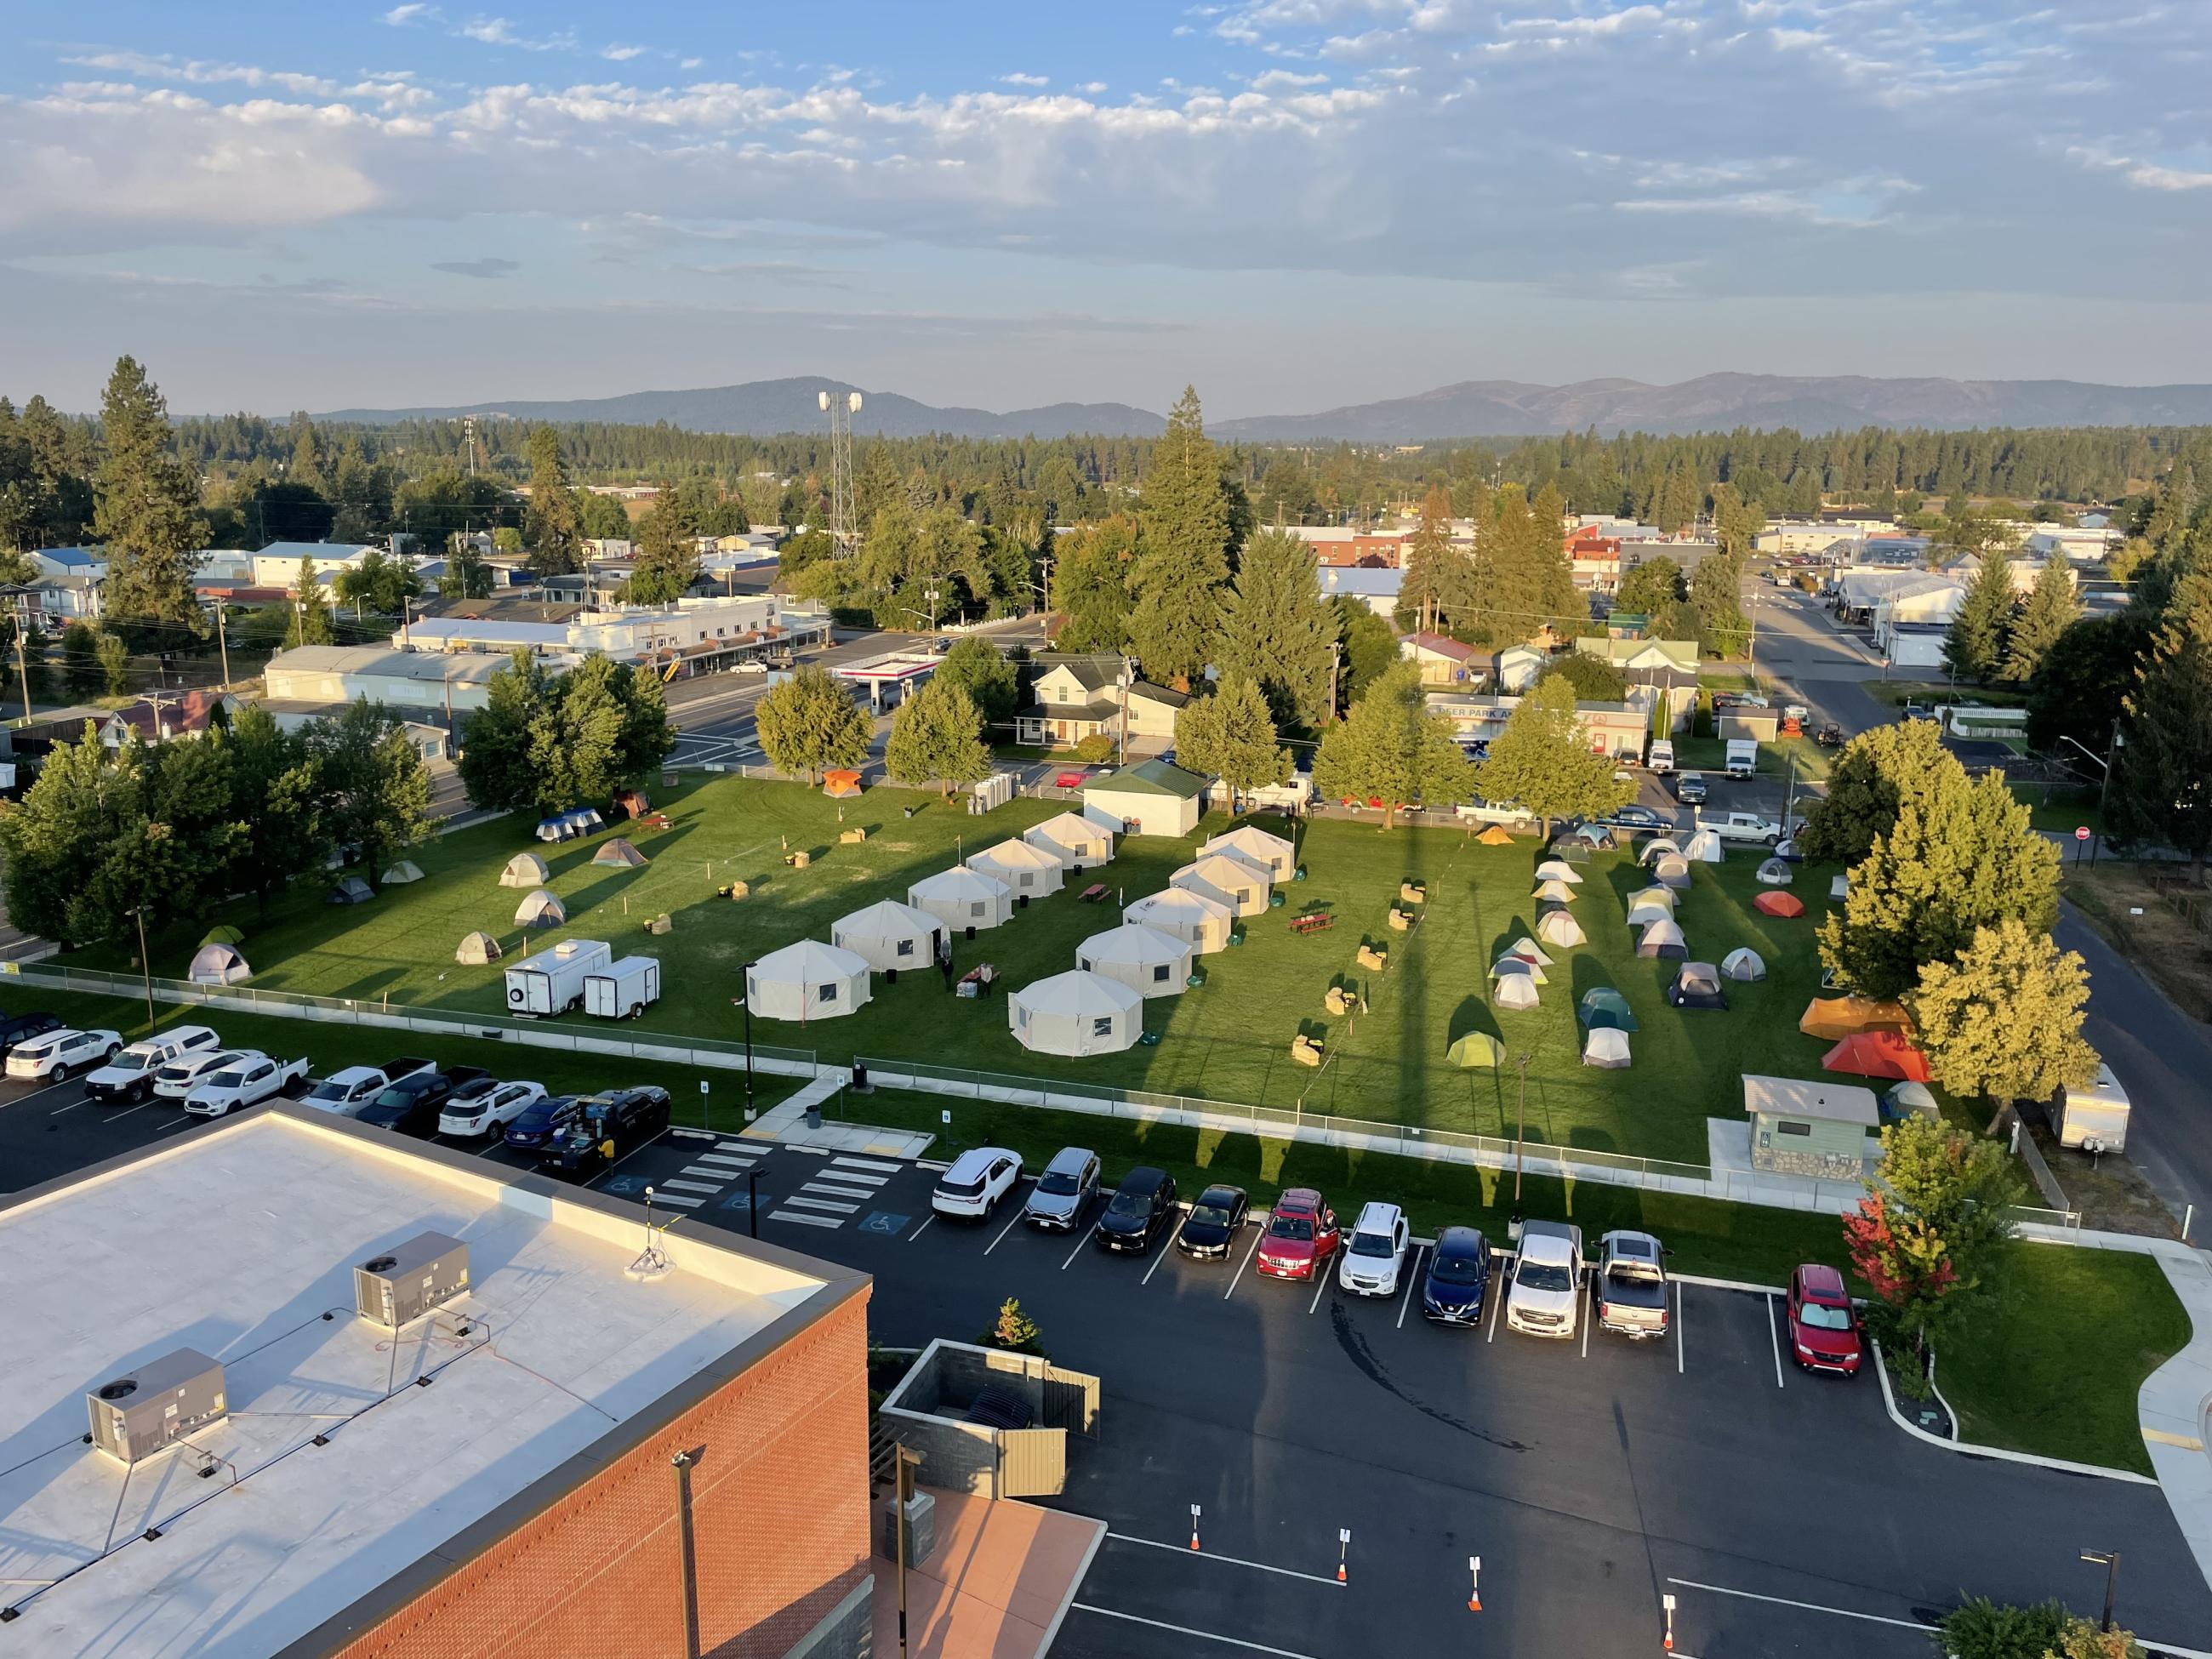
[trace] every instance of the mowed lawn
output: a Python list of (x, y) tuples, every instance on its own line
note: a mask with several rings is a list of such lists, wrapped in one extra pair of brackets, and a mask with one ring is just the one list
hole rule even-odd
[[(1488, 965), (1506, 945), (1534, 930), (1534, 841), (1486, 848), (1460, 830), (1327, 820), (1299, 827), (1304, 880), (1284, 886), (1285, 905), (1243, 921), (1244, 943), (1204, 958), (1205, 986), (1146, 1007), (1158, 1044), (1080, 1060), (1030, 1054), (1010, 1036), (1005, 998), (958, 1000), (931, 970), (875, 980), (873, 1001), (854, 1017), (801, 1025), (755, 1020), (757, 1042), (813, 1049), (824, 1061), (862, 1055), (1498, 1135), (1514, 1133), (1517, 1094), (1514, 1070), (1462, 1072), (1444, 1060), (1454, 1037), (1485, 1030), (1528, 1058), (1527, 1115), (1530, 1138), (1583, 1149), (1704, 1162), (1706, 1116), (1738, 1115), (1743, 1071), (1815, 1076), (1823, 1046), (1798, 1034), (1796, 1022), (1819, 983), (1812, 921), (1825, 908), (1830, 871), (1801, 868), (1795, 890), (1809, 906), (1804, 920), (1774, 921), (1752, 910), (1761, 849), (1733, 848), (1723, 866), (1698, 865), (1677, 911), (1694, 958), (1715, 962), (1747, 944), (1768, 961), (1767, 981), (1729, 985), (1729, 1011), (1675, 1012), (1663, 1000), (1678, 964), (1636, 957), (1623, 902), (1644, 879), (1627, 854), (1594, 854), (1572, 908), (1590, 945), (1557, 950), (1537, 1010), (1503, 1013), (1489, 1003)], [(527, 937), (531, 950), (580, 936), (663, 959), (664, 999), (640, 1024), (687, 1035), (736, 1038), (740, 964), (803, 937), (827, 939), (832, 921), (1062, 810), (1062, 803), (1021, 799), (980, 817), (928, 794), (881, 788), (842, 805), (799, 785), (723, 778), (658, 797), (675, 827), (633, 836), (651, 863), (638, 870), (593, 866), (592, 851), (623, 826), (555, 848), (532, 843), (525, 819), (506, 819), (448, 836), (416, 855), (427, 878), (359, 907), (327, 907), (313, 887), (285, 897), (263, 925), (246, 901), (221, 915), (242, 927), (257, 988), (490, 1012), (503, 1007), (501, 966), (460, 967), (452, 955), (463, 933), (482, 928), (514, 952), (524, 941), (512, 918), (523, 893), (498, 885), (499, 871), (515, 851), (540, 851), (570, 915), (568, 927)], [(955, 951), (962, 969), (988, 959), (1009, 988), (1072, 968), (1081, 940), (1120, 921), (1120, 903), (1161, 889), (1200, 842), (1231, 822), (1216, 815), (1188, 842), (1129, 838), (1103, 872), (1113, 902), (1079, 903), (1079, 879)], [(1575, 1000), (1599, 984), (1625, 991), (1640, 1022), (1628, 1071), (1583, 1068)], [(152, 945), (156, 971), (181, 977), (202, 929), (175, 929)], [(1386, 917), (1403, 879), (1425, 883), (1429, 896), (1411, 933), (1390, 931)], [(1301, 1030), (1322, 1042), (1328, 1062), (1317, 1072), (1291, 1062), (1288, 1044)], [(1367, 1012), (1333, 1018), (1322, 1000), (1333, 982), (1364, 993)], [(128, 969), (129, 950), (102, 945), (71, 958), (84, 966)], [(1330, 930), (1293, 936), (1289, 918), (1315, 907), (1335, 915)], [(1369, 974), (1353, 961), (1363, 941), (1390, 946), (1388, 969)], [(812, 854), (808, 870), (784, 866), (786, 846)], [(645, 921), (665, 910), (674, 930), (649, 938)], [(740, 902), (715, 896), (735, 878), (752, 890)], [(867, 828), (865, 843), (840, 844), (841, 830)]]

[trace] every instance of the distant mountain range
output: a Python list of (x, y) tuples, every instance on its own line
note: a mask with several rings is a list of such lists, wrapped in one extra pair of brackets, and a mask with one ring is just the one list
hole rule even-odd
[[(1214, 435), (1256, 441), (1352, 441), (1393, 444), (1586, 430), (1676, 434), (1748, 427), (1822, 432), (1870, 426), (1965, 428), (2212, 424), (2212, 384), (2128, 387), (2059, 380), (2012, 381), (1714, 374), (1666, 386), (1609, 378), (1553, 387), (1511, 381), (1468, 381), (1413, 396), (1301, 415), (1252, 416), (1208, 422)], [(803, 377), (684, 391), (643, 392), (592, 399), (495, 401), (437, 408), (333, 410), (316, 418), (374, 424), (475, 414), (558, 422), (667, 423), (698, 431), (763, 434), (822, 430), (818, 394), (855, 389), (836, 380)], [(1157, 435), (1165, 426), (1162, 416), (1126, 404), (1062, 403), (1004, 412), (931, 405), (894, 393), (867, 392), (853, 426), (856, 434), (906, 437), (937, 433), (969, 438)]]

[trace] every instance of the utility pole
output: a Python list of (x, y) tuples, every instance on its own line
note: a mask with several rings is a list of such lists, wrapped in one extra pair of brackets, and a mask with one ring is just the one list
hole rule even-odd
[(833, 393), (826, 390), (817, 393), (817, 407), (830, 416), (832, 459), (831, 520), (830, 533), (836, 544), (836, 557), (849, 557), (857, 551), (860, 538), (854, 498), (851, 416), (862, 408), (862, 394), (856, 391), (847, 393)]
[(27, 607), (19, 607), (16, 612), (15, 647), (23, 704), (24, 718), (27, 723), (32, 718), (31, 701), (28, 688), (25, 641), (27, 630)]
[(219, 598), (213, 605), (217, 631), (222, 678), (222, 689), (228, 690), (231, 678), (227, 650), (227, 616), (223, 602)]
[(1332, 661), (1330, 672), (1330, 691), (1328, 714), (1328, 723), (1333, 723), (1337, 716), (1339, 674), (1342, 649), (1342, 641), (1332, 641)]
[(1119, 678), (1120, 708), (1117, 766), (1126, 766), (1128, 713), (1128, 694), (1133, 670), (1130, 659), (1126, 653), (1122, 657)]
[(140, 957), (149, 1018), (149, 1036), (154, 1035), (157, 1022), (150, 979), (150, 965), (145, 933), (143, 907), (134, 907), (132, 913), (137, 921), (141, 949)]
[(1532, 1055), (1525, 1051), (1517, 1055), (1516, 1060), (1519, 1084), (1516, 1122), (1514, 1201), (1516, 1216), (1521, 1198), (1525, 1141), (1526, 1074)]

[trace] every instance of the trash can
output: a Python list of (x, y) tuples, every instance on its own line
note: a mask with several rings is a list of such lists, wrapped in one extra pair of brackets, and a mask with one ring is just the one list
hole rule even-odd
[[(865, 1063), (855, 1060), (851, 1067), (851, 1089), (856, 1093), (867, 1093), (870, 1088), (867, 1069)], [(818, 1114), (810, 1113), (811, 1127), (818, 1127)]]

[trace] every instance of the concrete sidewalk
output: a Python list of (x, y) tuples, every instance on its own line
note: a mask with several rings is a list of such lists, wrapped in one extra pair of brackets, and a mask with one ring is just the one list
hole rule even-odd
[(2212, 1582), (2212, 1261), (2204, 1253), (2178, 1243), (2146, 1240), (2191, 1321), (2191, 1340), (2143, 1382), (2137, 1396), (2141, 1431), (2161, 1489), (2209, 1583)]

